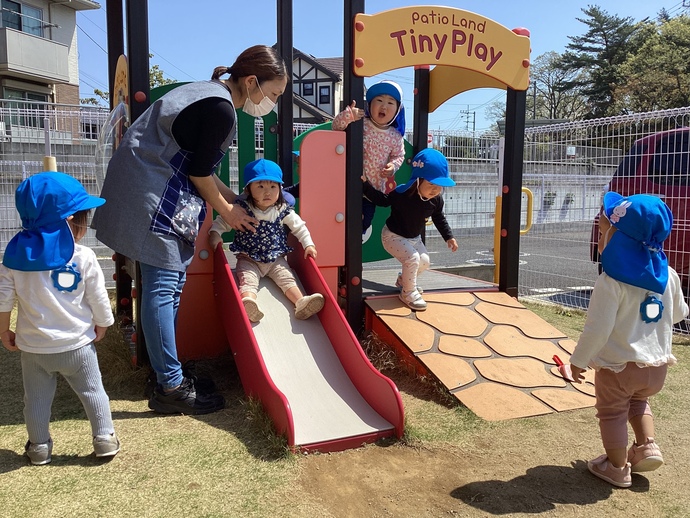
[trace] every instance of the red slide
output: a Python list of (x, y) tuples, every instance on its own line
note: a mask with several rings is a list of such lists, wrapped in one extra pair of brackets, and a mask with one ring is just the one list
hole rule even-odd
[(258, 301), (265, 315), (259, 323), (251, 323), (244, 312), (234, 275), (222, 247), (214, 251), (214, 284), (217, 306), (245, 391), (249, 397), (258, 399), (273, 421), (278, 433), (286, 435), (289, 447), (311, 451), (337, 451), (359, 446), (386, 436), (403, 436), (404, 414), (402, 400), (395, 384), (375, 369), (364, 353), (313, 259), (302, 259), (302, 249), (290, 255), (290, 262), (305, 293), (322, 293), (326, 305), (320, 313), (305, 321), (295, 319), (292, 305), (278, 288), (268, 279), (262, 282), (258, 295)]

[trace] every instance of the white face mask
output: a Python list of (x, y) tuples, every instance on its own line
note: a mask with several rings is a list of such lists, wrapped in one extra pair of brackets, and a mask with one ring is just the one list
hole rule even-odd
[(262, 117), (270, 113), (275, 106), (274, 102), (264, 95), (257, 81), (257, 86), (263, 97), (259, 104), (253, 102), (248, 94), (242, 110), (247, 114), (254, 117)]

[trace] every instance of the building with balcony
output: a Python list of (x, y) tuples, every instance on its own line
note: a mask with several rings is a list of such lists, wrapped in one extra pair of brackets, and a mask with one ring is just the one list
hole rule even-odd
[(33, 0), (29, 3), (24, 1), (0, 0), (1, 15), (0, 32), (0, 98), (74, 105), (79, 105), (79, 84), (76, 11), (99, 9), (101, 5), (90, 0)]

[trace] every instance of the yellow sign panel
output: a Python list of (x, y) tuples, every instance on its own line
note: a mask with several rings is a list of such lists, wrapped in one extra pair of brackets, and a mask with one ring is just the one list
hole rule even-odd
[(529, 65), (530, 41), (528, 36), (518, 34), (497, 23), (478, 14), (448, 7), (432, 6), (415, 6), (390, 10), (372, 15), (360, 14), (355, 15), (354, 34), (354, 55), (353, 72), (359, 76), (368, 77), (393, 69), (421, 65), (443, 65), (458, 67), (483, 74), (517, 90), (526, 90), (529, 82)]

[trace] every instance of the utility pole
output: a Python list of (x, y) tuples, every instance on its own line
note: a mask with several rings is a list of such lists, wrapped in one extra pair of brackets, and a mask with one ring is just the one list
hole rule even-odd
[(471, 106), (467, 105), (467, 110), (460, 110), (460, 115), (464, 116), (466, 123), (466, 130), (469, 130), (470, 116), (471, 114), (472, 122), (472, 129), (473, 133), (475, 132), (476, 128), (476, 111), (470, 111), (469, 107)]

